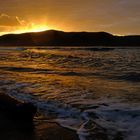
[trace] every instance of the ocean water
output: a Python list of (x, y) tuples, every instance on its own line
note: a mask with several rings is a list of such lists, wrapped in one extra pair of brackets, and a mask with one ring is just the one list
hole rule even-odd
[(120, 138), (127, 140), (139, 140), (140, 136), (140, 62), (140, 48), (138, 47), (95, 47), (21, 47), (0, 47), (0, 92), (4, 93), (26, 102), (31, 102), (37, 106), (42, 115), (38, 115), (36, 119), (44, 121), (56, 122), (62, 126), (74, 130), (79, 136), (80, 140), (89, 140), (95, 138), (96, 134), (105, 133), (107, 134), (109, 139)]

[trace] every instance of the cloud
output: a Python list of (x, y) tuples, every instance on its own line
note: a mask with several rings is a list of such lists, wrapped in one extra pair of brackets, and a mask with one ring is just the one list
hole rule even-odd
[(7, 33), (14, 32), (21, 29), (27, 27), (25, 26), (29, 26), (28, 25), (26, 21), (21, 19), (17, 16), (10, 16), (6, 14), (0, 14), (0, 35)]
[(8, 16), (10, 15), (4, 14), (0, 14), (0, 26), (20, 26), (22, 22), (23, 21), (20, 21), (18, 17)]
[[(8, 29), (12, 32), (19, 29), (32, 29), (32, 23), (35, 23), (36, 25), (45, 24), (52, 27), (56, 27), (63, 30), (68, 31), (79, 31), (83, 30), (90, 31), (101, 31), (99, 30), (107, 31), (115, 33), (120, 33), (125, 34), (128, 32), (133, 33), (135, 30), (135, 33), (140, 34), (140, 27), (139, 29), (140, 21), (140, 0), (105, 0), (107, 1), (99, 0), (50, 0), (33, 0), (35, 1), (27, 0), (1, 0), (0, 3), (0, 26), (4, 26), (8, 28), (1, 28), (4, 30)], [(7, 13), (8, 15), (2, 13)]]

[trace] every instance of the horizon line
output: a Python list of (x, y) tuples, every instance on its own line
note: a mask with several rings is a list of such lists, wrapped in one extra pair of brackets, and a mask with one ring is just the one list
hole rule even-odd
[(94, 33), (98, 33), (103, 32), (111, 34), (115, 36), (127, 36), (132, 35), (134, 36), (137, 35), (135, 36), (139, 35), (140, 35), (140, 34), (118, 34), (112, 33), (105, 31), (87, 31), (83, 30), (79, 31), (66, 31), (58, 29), (47, 29), (45, 30), (39, 31), (35, 31), (23, 32), (25, 31), (21, 32), (15, 32), (17, 31), (13, 32), (6, 32), (2, 34), (0, 34), (0, 37), (6, 35), (17, 35), (29, 33), (38, 33), (50, 31), (53, 30), (51, 31), (56, 31), (69, 33), (73, 32), (78, 33), (76, 32), (81, 32)]

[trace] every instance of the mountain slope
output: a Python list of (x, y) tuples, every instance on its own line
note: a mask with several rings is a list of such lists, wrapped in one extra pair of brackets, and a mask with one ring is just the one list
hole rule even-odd
[(115, 36), (111, 34), (104, 32), (66, 32), (53, 30), (49, 30), (47, 31), (35, 33), (31, 33), (15, 34), (10, 34), (4, 35), (0, 37), (0, 45), (3, 46), (45, 46), (122, 46), (120, 45), (127, 46), (140, 46), (140, 35), (130, 36)]

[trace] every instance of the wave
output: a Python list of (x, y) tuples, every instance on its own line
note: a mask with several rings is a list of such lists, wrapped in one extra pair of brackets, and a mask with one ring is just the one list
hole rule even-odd
[(8, 50), (11, 51), (23, 51), (27, 49), (23, 47), (0, 47), (0, 51), (1, 50), (5, 51), (3, 50), (8, 51)]
[(87, 46), (83, 47), (57, 47), (51, 46), (53, 47), (38, 47), (40, 48), (36, 47), (35, 49), (31, 48), (27, 50), (32, 50), (33, 51), (34, 50), (36, 52), (42, 52), (44, 49), (44, 51), (47, 50), (64, 50), (68, 51), (73, 50), (83, 50), (87, 51), (85, 50), (90, 51), (111, 51), (117, 49), (114, 47), (94, 47), (96, 46), (92, 47), (85, 47)]
[(36, 68), (22, 67), (15, 67), (11, 66), (13, 67), (0, 67), (1, 70), (15, 72), (27, 72), (27, 73), (29, 72), (37, 74), (54, 74), (64, 76), (96, 76), (100, 74), (98, 73), (83, 72), (68, 71), (62, 71), (56, 70), (46, 69)]
[(127, 72), (129, 73), (125, 73), (121, 75), (115, 76), (115, 79), (120, 80), (122, 80), (134, 82), (140, 82), (140, 73), (136, 72)]
[[(28, 83), (17, 83), (13, 81), (1, 81), (1, 93), (2, 91), (2, 87), (4, 87), (4, 92), (7, 94), (25, 102), (32, 102), (39, 109), (37, 110), (46, 116), (43, 119), (47, 121), (59, 123), (62, 126), (73, 130), (76, 131), (79, 136), (80, 140), (90, 140), (90, 139), (95, 137), (98, 139), (114, 139), (119, 137), (123, 137), (125, 139), (132, 139), (134, 135), (135, 139), (138, 139), (140, 135), (139, 134), (140, 127), (136, 125), (140, 123), (140, 106), (135, 105), (131, 106), (124, 104), (119, 101), (115, 100), (111, 100), (103, 98), (104, 99), (95, 100), (89, 104), (89, 106), (83, 110), (74, 107), (69, 104), (63, 103), (59, 101), (49, 100), (45, 100), (33, 95), (26, 92), (19, 93), (19, 89), (30, 86)], [(36, 119), (36, 121), (40, 120), (40, 119), (39, 115)]]
[[(140, 109), (138, 96), (139, 92), (140, 73), (139, 72), (139, 51), (135, 50), (125, 50), (115, 49), (115, 51), (99, 49), (86, 48), (87, 51), (83, 48), (73, 50), (73, 48), (63, 48), (60, 50), (55, 50), (39, 49), (27, 47), (25, 51), (11, 50), (3, 53), (3, 50), (0, 54), (1, 56), (0, 65), (0, 91), (10, 95), (20, 100), (27, 102), (31, 102), (37, 106), (39, 112), (46, 117), (41, 118), (45, 121), (52, 121), (58, 123), (64, 127), (75, 130), (78, 134), (81, 140), (89, 140), (98, 137), (98, 139), (105, 139), (107, 134), (110, 139), (127, 139), (125, 140), (133, 139), (138, 140), (140, 136), (139, 132), (140, 128), (138, 125), (140, 122)], [(37, 116), (36, 120), (40, 120), (41, 116)], [(136, 102), (134, 98), (138, 98)], [(26, 73), (24, 77), (23, 73)], [(123, 105), (123, 100), (125, 100)]]
[(15, 72), (33, 72), (40, 71), (47, 72), (51, 70), (47, 69), (39, 69), (35, 68), (21, 67), (15, 67), (11, 66), (13, 67), (0, 67), (1, 70), (3, 70)]

